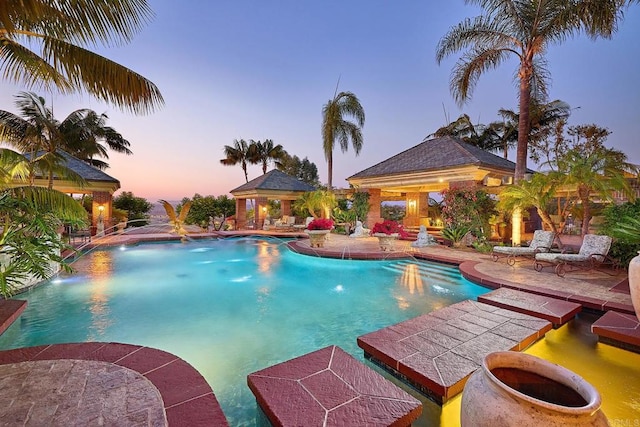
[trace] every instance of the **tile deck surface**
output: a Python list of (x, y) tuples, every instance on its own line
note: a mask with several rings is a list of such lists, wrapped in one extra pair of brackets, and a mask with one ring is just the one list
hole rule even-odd
[(547, 320), (551, 322), (555, 328), (559, 327), (573, 318), (582, 310), (581, 304), (561, 300), (545, 296), (528, 293), (508, 288), (500, 288), (478, 297), (478, 301), (487, 304), (529, 315)]
[(474, 301), (467, 300), (359, 337), (356, 342), (364, 351), (366, 357), (415, 387), (439, 403), (444, 403), (452, 397), (461, 392), (469, 375), (481, 366), (484, 356), (494, 351), (522, 350), (545, 335), (552, 327), (551, 323), (545, 320)]
[(421, 414), (422, 406), (419, 401), (395, 385), (336, 346), (330, 346), (250, 374), (247, 379), (250, 388), (254, 394), (259, 405), (273, 426), (334, 426), (339, 427), (362, 426), (409, 426)]

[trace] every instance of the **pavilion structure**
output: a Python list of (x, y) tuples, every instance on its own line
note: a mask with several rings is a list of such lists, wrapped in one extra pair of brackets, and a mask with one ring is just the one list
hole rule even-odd
[(269, 200), (279, 200), (281, 203), (281, 211), (282, 215), (291, 215), (292, 211), (292, 202), (306, 192), (315, 191), (314, 187), (276, 169), (274, 169), (261, 176), (254, 179), (230, 191), (236, 201), (236, 228), (240, 229), (247, 228), (248, 224), (246, 219), (247, 209), (247, 200), (254, 200), (255, 212), (254, 223), (255, 227), (261, 227), (267, 215), (267, 204)]
[(347, 180), (353, 187), (366, 191), (370, 194), (369, 202), (371, 206), (367, 219), (367, 225), (371, 226), (376, 222), (381, 221), (381, 202), (386, 201), (404, 201), (406, 205), (406, 216), (403, 222), (405, 226), (430, 225), (435, 218), (430, 218), (428, 201), (430, 194), (440, 192), (445, 189), (464, 187), (482, 187), (490, 193), (498, 194), (504, 186), (513, 183), (515, 163), (453, 137), (446, 136), (427, 140), (394, 156), (351, 176)]
[[(53, 180), (53, 189), (70, 195), (83, 194), (91, 194), (93, 199), (91, 214), (92, 230), (97, 230), (98, 223), (102, 222), (104, 228), (108, 229), (111, 225), (112, 209), (112, 201), (114, 192), (120, 188), (120, 181), (112, 177), (99, 169), (65, 152), (60, 151), (59, 153), (64, 159), (64, 165), (79, 176), (80, 180), (76, 181), (62, 178), (54, 173)], [(34, 180), (33, 185), (41, 187), (49, 187), (49, 178), (42, 174), (38, 174)], [(15, 187), (25, 185), (24, 182), (14, 181), (11, 185)]]

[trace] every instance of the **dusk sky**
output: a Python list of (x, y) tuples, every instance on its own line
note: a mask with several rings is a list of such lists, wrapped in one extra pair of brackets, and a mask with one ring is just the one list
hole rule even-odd
[[(515, 59), (482, 76), (470, 102), (459, 109), (449, 91), (449, 76), (458, 56), (449, 58), (439, 66), (434, 58), (437, 43), (450, 27), (480, 11), (461, 0), (435, 1), (413, 0), (269, 1), (149, 0), (156, 17), (127, 47), (101, 49), (97, 51), (149, 78), (160, 88), (167, 105), (149, 116), (133, 116), (85, 95), (65, 96), (35, 91), (53, 102), (55, 116), (62, 121), (74, 109), (91, 108), (110, 117), (108, 123), (131, 142), (132, 156), (111, 153), (107, 173), (120, 180), (122, 189), (154, 201), (160, 198), (175, 200), (195, 194), (219, 196), (244, 183), (242, 168), (221, 165), (224, 145), (232, 145), (235, 139), (273, 140), (291, 154), (308, 158), (318, 166), (321, 182), (327, 183), (327, 169), (320, 132), (322, 106), (333, 96), (340, 77), (339, 90), (355, 92), (365, 110), (364, 145), (358, 158), (351, 147), (347, 153), (334, 152), (334, 187), (347, 187), (347, 177), (417, 144), (440, 127), (467, 112), (474, 123), (488, 123), (498, 119), (499, 108), (517, 109), (517, 87), (513, 78), (516, 68)], [(551, 48), (547, 56), (551, 78), (550, 98), (563, 100), (575, 108), (568, 125), (596, 124), (613, 132), (605, 145), (625, 151), (631, 162), (640, 163), (640, 5), (629, 8), (613, 39), (592, 41), (583, 35)], [(0, 109), (17, 112), (13, 96), (26, 88), (2, 83)], [(250, 166), (249, 180), (262, 174), (260, 166)]]

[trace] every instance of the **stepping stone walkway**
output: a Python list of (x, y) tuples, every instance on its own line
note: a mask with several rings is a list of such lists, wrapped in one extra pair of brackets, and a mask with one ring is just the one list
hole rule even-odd
[(609, 311), (592, 324), (591, 329), (592, 333), (598, 335), (600, 341), (612, 345), (636, 352), (640, 354), (640, 323), (635, 315)]
[(363, 349), (366, 357), (441, 404), (461, 392), (468, 377), (481, 366), (483, 358), (488, 354), (495, 351), (522, 350), (545, 335), (552, 327), (551, 323), (545, 320), (470, 300), (467, 300), (359, 337), (357, 343)]
[(556, 329), (573, 318), (581, 311), (582, 307), (580, 304), (540, 295), (532, 294), (504, 287), (477, 297), (478, 301), (487, 304), (529, 315), (547, 320), (551, 322)]
[(273, 426), (322, 426), (326, 427), (373, 426), (409, 426), (422, 413), (422, 406), (420, 402), (373, 370), (361, 363), (337, 346), (330, 346), (248, 375), (248, 386), (254, 394), (259, 405)]

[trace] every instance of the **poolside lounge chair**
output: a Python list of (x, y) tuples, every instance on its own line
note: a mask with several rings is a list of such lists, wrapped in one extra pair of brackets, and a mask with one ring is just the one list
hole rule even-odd
[(520, 257), (533, 258), (539, 253), (550, 252), (555, 237), (555, 233), (551, 231), (536, 230), (528, 247), (519, 247), (497, 246), (493, 248), (492, 257), (493, 261), (498, 261), (499, 258), (506, 257), (507, 264), (512, 266), (516, 263), (516, 258)]
[(283, 215), (281, 219), (275, 222), (275, 224), (276, 230), (281, 229), (281, 230), (286, 229), (291, 229), (295, 223), (295, 216), (291, 216)]
[(309, 224), (313, 221), (314, 218), (312, 217), (307, 217), (304, 224), (295, 224), (294, 223), (293, 228), (299, 231), (302, 230), (306, 229)]
[(569, 271), (576, 269), (590, 270), (607, 265), (617, 267), (619, 262), (607, 256), (612, 242), (612, 237), (602, 235), (586, 234), (583, 239), (579, 252), (577, 254), (561, 253), (539, 253), (535, 255), (535, 262), (534, 267), (536, 271), (540, 271), (546, 266), (555, 265), (555, 271), (558, 276), (563, 277)]

